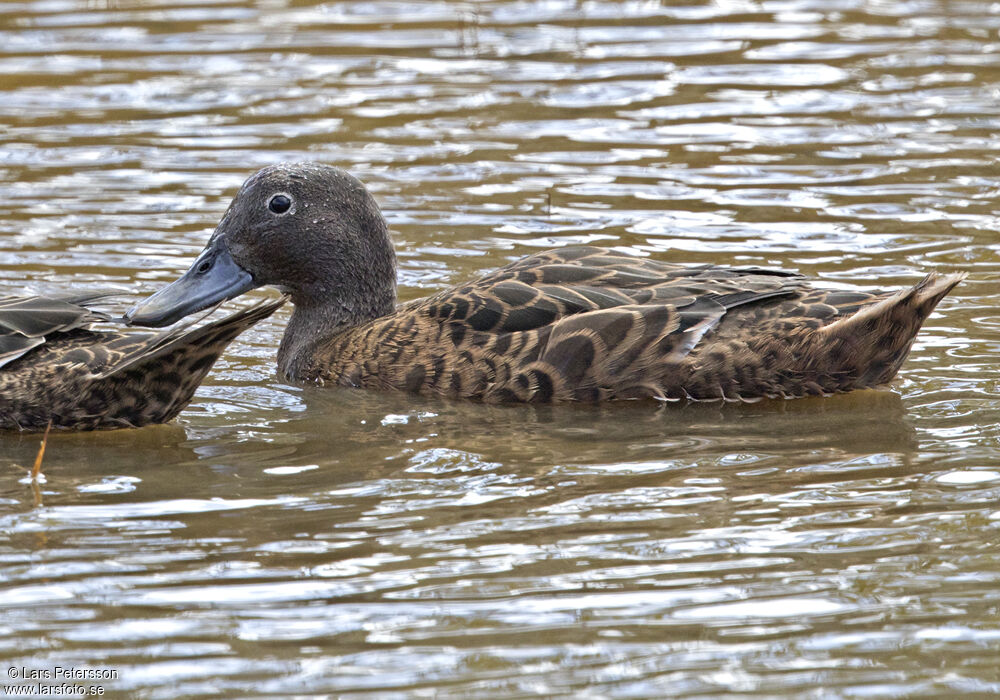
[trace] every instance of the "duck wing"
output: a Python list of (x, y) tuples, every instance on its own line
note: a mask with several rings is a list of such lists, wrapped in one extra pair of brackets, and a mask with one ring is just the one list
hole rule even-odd
[(47, 336), (87, 328), (93, 323), (109, 320), (109, 315), (94, 310), (87, 305), (112, 294), (106, 293), (93, 293), (88, 295), (65, 297), (31, 296), (27, 297), (0, 297), (0, 367), (20, 357), (33, 348), (45, 343)]
[(129, 374), (168, 373), (171, 363), (179, 363), (174, 369), (188, 382), (193, 381), (192, 393), (201, 380), (228, 345), (241, 333), (272, 314), (288, 300), (287, 295), (277, 299), (264, 299), (229, 315), (202, 325), (197, 325), (204, 316), (180, 323), (165, 331), (151, 334), (135, 333), (120, 334), (119, 355), (95, 374), (96, 378), (104, 379)]
[[(133, 427), (169, 421), (188, 404), (200, 383), (230, 342), (246, 329), (274, 312), (287, 300), (283, 297), (277, 300), (266, 300), (219, 319), (198, 325), (202, 319), (187, 321), (165, 331), (150, 333), (112, 330), (100, 331), (87, 330), (84, 315), (76, 326), (69, 322), (47, 336), (25, 336), (44, 340), (31, 352), (23, 351), (0, 370), (0, 429), (42, 430), (50, 421), (55, 428), (82, 430), (101, 428)], [(97, 315), (88, 321), (103, 320), (103, 316)]]
[(688, 308), (689, 315), (707, 314), (776, 297), (796, 295), (805, 286), (803, 278), (796, 273), (751, 267), (722, 268), (708, 265), (685, 266), (630, 256), (607, 249), (580, 246), (539, 253), (519, 260), (470, 284), (452, 288), (420, 302), (419, 307), (430, 317), (441, 323), (461, 322), (474, 332), (511, 333), (541, 328), (573, 315), (628, 306)]
[[(413, 309), (443, 331), (450, 348), (436, 340), (439, 357), (416, 375), (436, 391), (502, 401), (598, 400), (664, 393), (658, 385), (670, 366), (679, 364), (734, 309), (800, 296), (806, 287), (802, 276), (785, 271), (746, 267), (684, 266), (635, 257), (602, 248), (573, 247), (531, 255), (476, 281), (435, 295)], [(451, 368), (450, 382), (436, 381), (435, 367)], [(412, 374), (404, 386), (410, 390), (427, 390), (414, 385)]]

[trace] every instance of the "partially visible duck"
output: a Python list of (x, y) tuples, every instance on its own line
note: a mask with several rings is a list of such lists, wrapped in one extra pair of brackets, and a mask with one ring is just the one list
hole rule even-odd
[(104, 295), (86, 295), (73, 297), (0, 297), (0, 429), (43, 430), (50, 422), (54, 428), (80, 430), (142, 426), (171, 420), (189, 403), (198, 385), (230, 342), (243, 331), (274, 312), (286, 301), (282, 299), (261, 302), (218, 320), (194, 327), (189, 323), (158, 333), (89, 329), (93, 323), (110, 320), (108, 315), (92, 308)]
[(910, 289), (867, 293), (815, 288), (797, 273), (748, 267), (684, 266), (592, 247), (571, 247), (531, 255), (481, 278), (400, 307), (396, 305), (395, 257), (387, 226), (374, 199), (359, 181), (344, 171), (318, 163), (291, 163), (265, 168), (245, 181), (201, 254), (183, 276), (131, 310), (125, 317), (133, 324), (159, 326), (258, 286), (275, 285), (290, 294), (294, 309), (277, 354), (279, 373), (289, 379), (503, 402), (591, 401), (628, 398), (730, 400), (829, 394), (885, 384), (896, 374), (925, 318), (964, 275), (931, 273)]

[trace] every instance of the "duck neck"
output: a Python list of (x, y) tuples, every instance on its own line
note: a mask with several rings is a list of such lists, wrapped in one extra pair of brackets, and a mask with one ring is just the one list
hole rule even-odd
[(336, 293), (331, 294), (328, 298), (292, 295), (294, 310), (286, 328), (278, 352), (278, 366), (281, 376), (292, 379), (306, 377), (312, 359), (322, 345), (337, 335), (393, 312), (396, 299), (394, 278), (392, 283), (375, 295), (353, 301)]
[(290, 292), (294, 310), (281, 342), (278, 356), (279, 372), (289, 378), (304, 379), (309, 377), (311, 367), (331, 338), (393, 312), (396, 304), (396, 258), (386, 223), (374, 201), (360, 183), (353, 180), (351, 186), (357, 197), (342, 200), (336, 216), (327, 216), (313, 221), (313, 225), (298, 233), (299, 251), (306, 251), (307, 259), (296, 258), (284, 261), (273, 280)]

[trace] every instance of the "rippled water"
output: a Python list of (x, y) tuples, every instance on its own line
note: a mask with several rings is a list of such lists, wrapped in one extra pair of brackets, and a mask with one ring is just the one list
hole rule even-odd
[(1000, 693), (1000, 386), (994, 370), (1000, 335), (996, 296), (1000, 138), (1000, 7), (986, 2), (825, 0), (673, 2), (638, 1), (186, 2), (48, 0), (0, 3), (0, 290), (18, 292), (112, 286), (137, 296), (175, 277), (198, 251), (240, 182), (256, 168), (282, 159), (314, 159), (344, 166), (369, 183), (396, 232), (403, 299), (416, 298), (541, 248), (593, 242), (678, 261), (778, 265), (841, 285), (890, 288), (912, 283), (928, 270), (971, 272), (926, 326), (892, 391), (745, 406), (492, 407), (292, 386), (276, 380), (273, 363), (287, 309), (238, 339), (177, 422), (141, 430), (52, 436), (39, 490), (21, 480), (37, 449), (38, 436), (0, 434), (0, 669), (112, 668), (120, 677), (102, 684), (111, 695), (148, 698), (269, 696), (442, 697), (950, 696)]

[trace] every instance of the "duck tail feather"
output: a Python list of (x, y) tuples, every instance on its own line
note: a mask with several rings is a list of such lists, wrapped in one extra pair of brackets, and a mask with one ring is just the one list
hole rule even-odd
[(818, 332), (827, 349), (826, 356), (845, 358), (845, 367), (838, 371), (856, 375), (857, 386), (875, 386), (888, 382), (896, 373), (908, 354), (914, 338), (927, 318), (943, 298), (966, 277), (965, 273), (944, 274), (930, 273), (914, 286), (900, 291), (822, 328)]
[(277, 299), (265, 299), (234, 313), (214, 321), (193, 327), (200, 319), (188, 323), (184, 323), (156, 335), (149, 344), (143, 346), (103, 373), (104, 377), (119, 373), (152, 362), (161, 362), (163, 358), (179, 350), (183, 351), (191, 347), (200, 347), (201, 352), (190, 354), (212, 359), (204, 369), (205, 374), (229, 344), (240, 334), (258, 322), (271, 315), (287, 301), (287, 295)]

